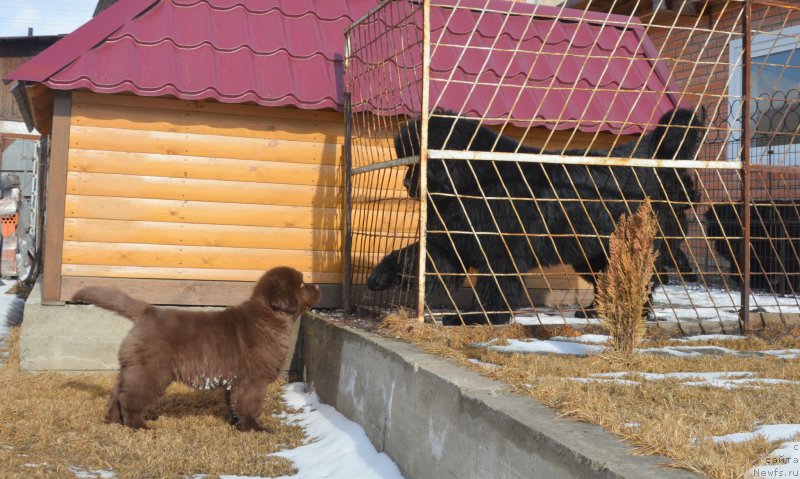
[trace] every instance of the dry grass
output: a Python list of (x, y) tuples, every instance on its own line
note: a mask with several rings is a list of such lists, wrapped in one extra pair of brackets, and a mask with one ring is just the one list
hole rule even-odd
[(694, 345), (717, 346), (739, 351), (754, 351), (770, 349), (800, 349), (800, 329), (796, 328), (788, 331), (782, 328), (770, 328), (759, 331), (754, 335), (749, 337), (745, 340), (739, 339), (720, 339), (701, 341), (688, 341), (679, 343), (672, 341), (665, 337), (653, 338), (644, 346), (648, 347), (659, 347), (678, 344), (683, 345)]
[(506, 339), (520, 339), (529, 336), (524, 328), (517, 323), (500, 327), (488, 325), (454, 326), (445, 327), (437, 324), (420, 322), (415, 318), (410, 316), (407, 311), (402, 310), (397, 313), (386, 316), (378, 330), (383, 334), (400, 338), (413, 342), (429, 350), (443, 352), (443, 348), (455, 351), (464, 348), (469, 344), (486, 342), (493, 339), (498, 340), (498, 344), (503, 344)]
[(611, 334), (610, 347), (616, 352), (629, 359), (634, 352), (639, 342), (645, 334), (645, 317), (644, 312), (653, 283), (652, 278), (657, 254), (653, 245), (658, 228), (658, 221), (652, 209), (649, 199), (646, 199), (633, 215), (622, 214), (609, 241), (610, 258), (608, 266), (602, 275), (598, 278), (595, 302), (598, 315)]
[[(391, 321), (391, 334), (416, 343), (423, 349), (445, 356), (492, 378), (508, 383), (512, 390), (531, 396), (558, 411), (565, 417), (598, 424), (634, 445), (639, 453), (664, 455), (672, 459), (671, 466), (684, 468), (718, 479), (740, 478), (745, 471), (777, 447), (761, 439), (739, 444), (712, 443), (707, 437), (754, 430), (760, 424), (800, 423), (800, 386), (789, 384), (764, 385), (732, 389), (684, 386), (677, 380), (644, 381), (638, 386), (598, 382), (583, 383), (568, 379), (599, 373), (626, 371), (662, 373), (689, 372), (751, 371), (759, 377), (800, 381), (800, 370), (796, 362), (767, 357), (712, 357), (688, 358), (635, 354), (629, 360), (621, 361), (614, 355), (583, 357), (526, 354), (502, 354), (488, 350), (465, 347), (465, 333), (456, 329), (422, 325), (411, 318), (405, 326), (402, 317), (394, 316)], [(797, 338), (783, 338), (725, 341), (726, 346), (738, 343), (738, 349), (775, 348), (785, 344), (795, 344)], [(467, 362), (469, 358), (500, 365), (496, 370)], [(484, 342), (490, 333), (483, 331), (479, 334)], [(458, 339), (448, 339), (450, 329)]]
[(215, 477), (223, 473), (259, 476), (276, 476), (294, 473), (290, 461), (266, 455), (283, 449), (297, 447), (305, 441), (301, 427), (283, 424), (274, 416), (287, 410), (281, 399), (279, 385), (273, 384), (269, 389), (262, 422), (275, 428), (275, 433), (241, 433), (228, 425), (221, 391), (197, 391), (174, 384), (148, 416), (150, 431), (135, 431), (116, 425), (106, 425), (101, 421), (114, 376), (101, 374), (70, 375), (48, 374), (23, 374), (18, 369), (18, 327), (9, 341), (10, 353), (7, 363), (0, 369), (0, 475), (4, 479), (57, 478), (76, 478), (70, 467), (76, 467), (85, 471), (112, 470), (118, 478), (173, 478), (202, 473)]

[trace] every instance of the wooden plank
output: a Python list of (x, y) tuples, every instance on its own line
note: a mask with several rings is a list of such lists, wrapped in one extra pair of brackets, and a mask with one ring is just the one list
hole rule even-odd
[(69, 151), (69, 171), (183, 178), (290, 184), (317, 186), (341, 186), (343, 182), (341, 167), (336, 165), (324, 165), (224, 158), (108, 151), (79, 149), (74, 148)]
[[(120, 278), (79, 277), (64, 276), (62, 280), (62, 300), (69, 301), (77, 290), (87, 286), (107, 286), (119, 288), (130, 295), (153, 304), (164, 305), (186, 305), (225, 306), (239, 304), (250, 297), (254, 285), (253, 281), (216, 281), (170, 280)], [(341, 286), (337, 284), (320, 284), (321, 299), (315, 308), (341, 308)]]
[[(325, 208), (340, 207), (343, 200), (341, 187), (332, 187), (235, 181), (190, 179), (166, 177), (76, 172), (68, 172), (67, 185), (67, 194), (94, 196), (112, 196), (134, 198), (169, 199), (237, 203), (305, 206), (308, 205)], [(377, 197), (383, 200), (400, 200), (409, 198), (405, 190), (380, 190), (359, 188), (353, 190), (353, 196), (360, 202), (374, 201)]]
[(63, 230), (64, 232), (65, 199), (68, 147), (70, 140), (70, 131), (69, 120), (71, 105), (70, 93), (58, 91), (54, 97), (52, 139), (48, 177), (46, 211), (46, 233), (44, 245), (44, 275), (42, 287), (42, 302), (59, 301), (60, 297)]
[[(63, 264), (179, 268), (227, 269), (242, 270), (252, 269), (264, 271), (277, 266), (290, 266), (302, 271), (342, 273), (342, 253), (338, 251), (315, 251), (193, 246), (65, 241), (63, 251)], [(357, 258), (360, 264), (374, 264), (384, 256), (379, 254), (358, 253)]]
[[(229, 269), (185, 268), (94, 265), (66, 264), (62, 268), (63, 277), (69, 276), (107, 278), (167, 279), (184, 280), (239, 281), (256, 281), (265, 270), (249, 269), (243, 270)], [(341, 272), (319, 272), (303, 271), (304, 277), (306, 281), (317, 284), (339, 284), (341, 280)]]
[[(108, 219), (134, 221), (154, 221), (176, 223), (192, 223), (226, 225), (261, 226), (334, 230), (342, 229), (342, 212), (340, 208), (318, 208), (310, 207), (239, 204), (208, 202), (67, 195), (65, 215), (70, 218)], [(405, 215), (406, 219), (415, 213), (416, 208), (413, 200), (399, 200), (395, 202), (385, 202), (385, 209), (394, 208), (395, 214), (376, 215), (374, 211), (355, 210), (353, 214), (354, 225), (366, 224), (368, 217), (371, 230), (376, 232), (397, 230), (396, 219)]]
[(309, 115), (304, 118), (271, 117), (225, 114), (200, 110), (196, 111), (182, 111), (125, 105), (102, 105), (87, 103), (79, 103), (74, 106), (71, 121), (72, 126), (83, 126), (109, 128), (214, 135), (233, 137), (286, 140), (321, 143), (344, 144), (344, 122), (335, 123), (315, 120)]
[(340, 251), (342, 238), (341, 230), (329, 230), (248, 226), (132, 221), (124, 221), (100, 219), (65, 218), (64, 240), (87, 242), (157, 244), (176, 245), (276, 249), (289, 249), (323, 251)]
[(222, 247), (166, 245), (118, 243), (83, 242), (64, 241), (63, 264), (138, 266), (156, 266), (170, 268), (243, 269), (255, 269), (263, 271), (277, 266), (288, 265), (302, 271), (341, 272), (341, 252), (326, 251), (284, 250)]
[(282, 140), (267, 140), (248, 138), (238, 138), (215, 135), (202, 135), (187, 133), (178, 133), (78, 126), (72, 126), (70, 138), (70, 148), (192, 156), (228, 158), (296, 163), (331, 165), (341, 165), (342, 145)]
[(222, 103), (211, 100), (203, 101), (180, 100), (163, 97), (145, 97), (126, 94), (99, 94), (91, 92), (81, 92), (75, 91), (75, 103), (90, 103), (100, 105), (110, 105), (122, 107), (144, 107), (162, 110), (174, 110), (186, 112), (200, 111), (234, 115), (242, 115), (271, 118), (312, 119), (316, 121), (326, 121), (344, 125), (343, 113), (330, 110), (307, 110), (291, 107), (267, 107), (250, 104), (234, 104)]
[(404, 238), (400, 233), (395, 236), (384, 236), (370, 235), (354, 232), (352, 242), (352, 251), (379, 253), (383, 255), (413, 243), (417, 241), (417, 237), (411, 234), (406, 234)]
[(342, 201), (341, 188), (314, 186), (277, 184), (215, 180), (206, 180), (95, 173), (69, 172), (67, 179), (67, 194), (78, 195), (201, 201), (229, 203), (298, 206), (311, 206), (325, 208), (340, 207)]
[[(209, 158), (175, 155), (167, 155), (76, 149), (70, 149), (68, 171), (167, 177), (193, 179), (203, 179), (318, 186), (339, 186), (343, 184), (342, 168), (338, 166), (220, 158)], [(399, 174), (385, 175), (372, 181), (359, 181), (360, 186), (375, 188), (380, 185), (387, 190), (406, 191), (403, 182), (405, 170)]]
[(341, 211), (337, 209), (328, 209), (292, 206), (248, 205), (186, 201), (83, 196), (67, 195), (66, 217), (74, 218), (113, 219), (135, 221), (152, 221), (230, 225), (283, 227), (290, 228), (341, 229)]

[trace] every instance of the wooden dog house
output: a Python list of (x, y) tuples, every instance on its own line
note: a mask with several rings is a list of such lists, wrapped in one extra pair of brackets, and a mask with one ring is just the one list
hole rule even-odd
[[(77, 288), (91, 284), (115, 285), (154, 303), (219, 305), (240, 302), (263, 271), (275, 265), (290, 265), (304, 272), (306, 280), (323, 286), (322, 306), (338, 306), (341, 301), (342, 251), (342, 152), (344, 140), (340, 75), (344, 28), (373, 4), (368, 0), (341, 2), (308, 15), (292, 2), (275, 2), (275, 8), (256, 10), (199, 2), (122, 0), (5, 78), (19, 81), (18, 94), (27, 104), (28, 122), (53, 137), (47, 196), (47, 227), (44, 262), (43, 301), (67, 302)], [(306, 41), (310, 30), (340, 42)]]

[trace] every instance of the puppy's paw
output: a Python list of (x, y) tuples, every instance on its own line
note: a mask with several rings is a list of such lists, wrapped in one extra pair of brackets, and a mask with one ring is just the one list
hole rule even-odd
[(580, 318), (584, 319), (597, 318), (597, 310), (592, 307), (590, 308), (580, 309), (575, 312), (575, 318)]
[(238, 424), (237, 427), (241, 432), (260, 432), (271, 433), (271, 434), (275, 432), (274, 428), (264, 425), (257, 421), (243, 421)]
[(396, 262), (383, 261), (371, 271), (367, 281), (367, 285), (370, 290), (377, 291), (385, 290), (400, 283), (400, 276)]

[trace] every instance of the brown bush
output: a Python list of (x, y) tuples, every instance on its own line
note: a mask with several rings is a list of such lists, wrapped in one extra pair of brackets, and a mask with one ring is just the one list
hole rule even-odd
[(611, 338), (610, 344), (613, 350), (629, 358), (645, 333), (644, 312), (653, 283), (652, 279), (657, 252), (654, 250), (653, 243), (658, 230), (658, 221), (648, 198), (633, 215), (622, 215), (609, 242), (610, 255), (608, 267), (598, 280), (596, 304), (598, 315), (609, 331)]

